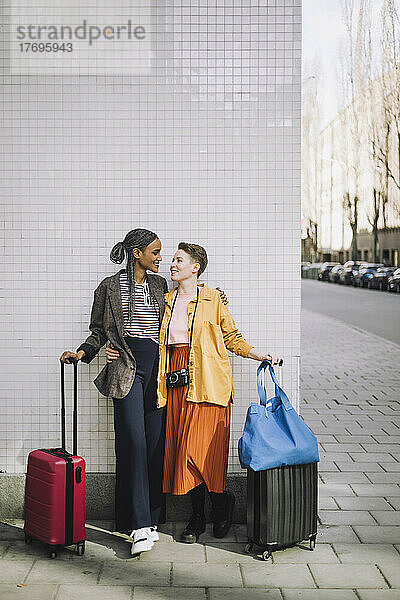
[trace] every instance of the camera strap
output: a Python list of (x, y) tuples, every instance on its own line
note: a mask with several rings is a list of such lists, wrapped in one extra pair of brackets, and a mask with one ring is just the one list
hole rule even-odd
[[(171, 313), (167, 328), (166, 335), (166, 350), (167, 354), (166, 367), (166, 373), (170, 372), (169, 371), (169, 343), (168, 345), (170, 324), (172, 319), (173, 313), (178, 295), (178, 291), (177, 290), (171, 309)], [(198, 303), (199, 299), (199, 288), (197, 285), (197, 290), (196, 301), (191, 327), (189, 343), (189, 354), (190, 352), (192, 343), (194, 324), (195, 317)]]

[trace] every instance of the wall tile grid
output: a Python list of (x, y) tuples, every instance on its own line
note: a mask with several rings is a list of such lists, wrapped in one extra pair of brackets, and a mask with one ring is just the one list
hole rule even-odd
[[(4, 75), (1, 89), (3, 125), (2, 179), (4, 271), (2, 275), (2, 417), (0, 421), (0, 471), (24, 473), (28, 451), (38, 447), (59, 445), (59, 357), (64, 349), (75, 349), (86, 336), (93, 292), (99, 281), (116, 270), (108, 258), (111, 247), (131, 229), (140, 225), (156, 231), (162, 240), (164, 261), (160, 273), (168, 277), (168, 264), (179, 240), (192, 241), (206, 246), (210, 262), (203, 279), (210, 286), (221, 286), (227, 293), (236, 323), (249, 341), (261, 349), (274, 350), (286, 358), (282, 375), (285, 389), (296, 403), (298, 397), (300, 281), (300, 112), (301, 0), (168, 0), (152, 7), (152, 62), (148, 76), (28, 76)], [(79, 452), (86, 457), (88, 471), (114, 471), (112, 401), (99, 396), (92, 382), (105, 360), (103, 351), (98, 359), (79, 368)], [(233, 412), (229, 472), (240, 472), (236, 449), (248, 404), (256, 399), (255, 362), (232, 357), (236, 396)]]

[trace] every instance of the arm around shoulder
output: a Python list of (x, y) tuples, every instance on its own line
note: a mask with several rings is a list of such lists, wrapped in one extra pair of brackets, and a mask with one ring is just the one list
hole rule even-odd
[(220, 325), (223, 335), (224, 342), (227, 349), (239, 356), (246, 358), (248, 357), (250, 350), (254, 347), (248, 343), (242, 334), (238, 329), (232, 316), (227, 306), (223, 304), (218, 293), (218, 301), (220, 304)]

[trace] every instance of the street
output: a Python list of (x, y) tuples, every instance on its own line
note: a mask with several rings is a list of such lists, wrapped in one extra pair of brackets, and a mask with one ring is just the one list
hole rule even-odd
[(379, 336), (400, 345), (400, 295), (386, 292), (364, 289), (312, 280), (302, 280), (302, 307), (307, 310), (329, 316), (348, 324)]

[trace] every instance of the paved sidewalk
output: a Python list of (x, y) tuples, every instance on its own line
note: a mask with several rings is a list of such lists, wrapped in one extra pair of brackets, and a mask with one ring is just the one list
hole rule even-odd
[(48, 560), (40, 543), (25, 547), (19, 523), (8, 522), (0, 526), (0, 600), (23, 598), (31, 600), (184, 600), (400, 600), (400, 347), (315, 313), (303, 311), (302, 414), (318, 436), (321, 445), (319, 531), (315, 552), (296, 547), (277, 553), (266, 563), (256, 557), (244, 555), (245, 527), (237, 524), (228, 537), (222, 541), (212, 538), (209, 532), (201, 538), (202, 543), (189, 546), (173, 541), (183, 524), (170, 524), (162, 528), (164, 532), (152, 552), (130, 560), (128, 539), (110, 531), (110, 523), (89, 522), (87, 550), (84, 558), (63, 550), (55, 561)]

